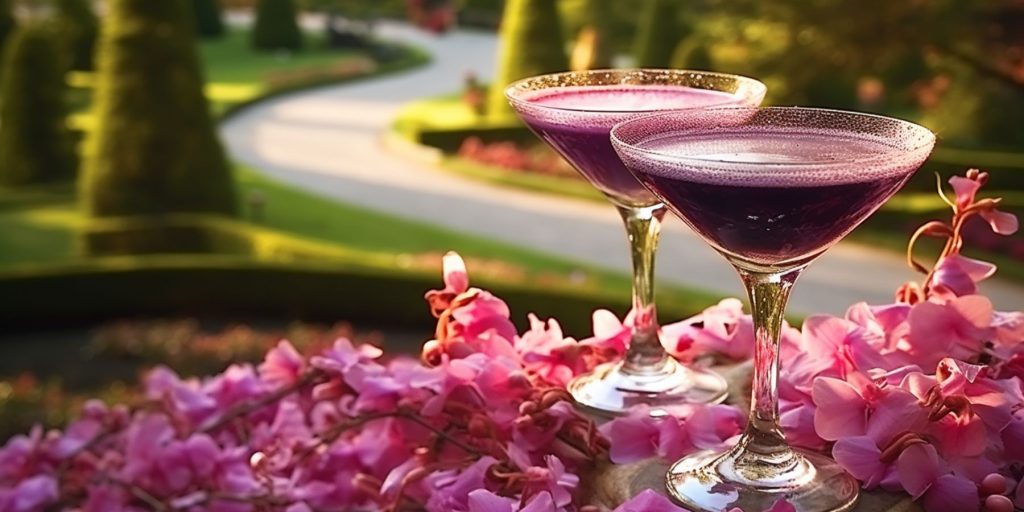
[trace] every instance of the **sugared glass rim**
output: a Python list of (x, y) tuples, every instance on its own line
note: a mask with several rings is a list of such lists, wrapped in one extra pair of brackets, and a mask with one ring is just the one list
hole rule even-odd
[[(741, 107), (731, 106), (687, 109), (653, 113), (630, 119), (616, 124), (611, 131), (611, 140), (614, 146), (623, 148), (630, 152), (656, 157), (664, 161), (711, 164), (724, 169), (746, 166), (752, 166), (772, 168), (811, 168), (848, 167), (852, 164), (860, 164), (892, 159), (903, 160), (924, 150), (930, 153), (937, 140), (935, 133), (923, 126), (903, 119), (862, 112), (814, 107), (786, 106)], [(915, 139), (920, 139), (919, 143), (905, 149), (899, 148), (897, 153), (880, 153), (860, 158), (846, 159), (839, 161), (794, 162), (771, 162), (736, 160), (725, 160), (692, 156), (687, 156), (644, 148), (622, 139), (623, 133), (643, 123), (662, 118), (667, 120), (684, 118), (688, 116), (706, 115), (711, 117), (717, 112), (723, 114), (744, 112), (759, 113), (777, 112), (781, 114), (821, 114), (834, 116), (876, 120), (907, 128), (912, 131)], [(664, 134), (677, 131), (697, 134), (703, 131), (699, 128), (685, 128), (677, 130), (666, 130), (662, 132), (648, 132), (653, 136), (644, 139), (645, 142)], [(849, 135), (856, 136), (858, 130), (848, 130)], [(704, 133), (712, 134), (714, 130), (709, 130)]]
[[(740, 85), (738, 89), (746, 86), (750, 91), (744, 98), (756, 98), (758, 103), (763, 99), (767, 91), (767, 86), (758, 80), (741, 75), (699, 70), (660, 68), (625, 68), (623, 69), (602, 69), (579, 71), (569, 71), (539, 75), (519, 80), (506, 87), (505, 95), (510, 103), (543, 110), (610, 115), (656, 113), (689, 110), (685, 107), (617, 110), (596, 110), (583, 108), (561, 107), (542, 104), (520, 97), (524, 93), (563, 87), (609, 86), (622, 85), (673, 85), (721, 92), (734, 95), (737, 93), (685, 83), (637, 83), (629, 81), (630, 77), (637, 79), (647, 76), (670, 78), (674, 76), (692, 78), (698, 82), (705, 79), (734, 81)], [(597, 76), (607, 77), (607, 82), (599, 83), (587, 83)], [(722, 106), (730, 103), (723, 101)]]

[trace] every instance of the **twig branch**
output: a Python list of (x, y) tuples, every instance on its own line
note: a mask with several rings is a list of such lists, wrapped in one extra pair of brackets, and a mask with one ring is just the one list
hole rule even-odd
[(217, 419), (200, 427), (196, 432), (203, 433), (208, 433), (216, 430), (236, 419), (244, 416), (282, 399), (287, 396), (324, 379), (327, 375), (319, 370), (311, 370), (290, 385), (283, 387), (256, 400), (243, 402), (235, 405)]

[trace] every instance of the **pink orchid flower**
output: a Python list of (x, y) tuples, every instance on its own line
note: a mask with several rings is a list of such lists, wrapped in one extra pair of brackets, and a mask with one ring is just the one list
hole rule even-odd
[(526, 368), (546, 381), (555, 385), (564, 386), (574, 377), (586, 369), (586, 364), (582, 356), (580, 346), (574, 339), (565, 337), (558, 322), (553, 319), (543, 322), (534, 315), (529, 314), (530, 329), (517, 338), (515, 344), (517, 350), (522, 354)]
[(578, 476), (567, 471), (565, 465), (557, 456), (549, 455), (544, 457), (545, 467), (533, 466), (524, 470), (525, 478), (523, 493), (524, 497), (532, 497), (541, 493), (549, 493), (556, 507), (566, 507), (572, 503), (572, 493), (579, 484), (580, 480)]
[(881, 340), (867, 329), (847, 320), (826, 315), (816, 315), (806, 319), (802, 329), (802, 342), (800, 346), (801, 352), (806, 354), (810, 361), (816, 362), (819, 369), (818, 373), (843, 378), (849, 373), (862, 372), (876, 368), (887, 368), (891, 363), (879, 353)]
[[(929, 409), (929, 425), (926, 431), (935, 438), (946, 456), (972, 457), (980, 455), (989, 447), (992, 440), (1009, 425), (1012, 419), (1012, 405), (1008, 398), (1014, 394), (1005, 382), (993, 380), (987, 376), (987, 367), (969, 364), (946, 357), (938, 364), (935, 376), (914, 373), (907, 376), (904, 387), (918, 397), (923, 406)], [(1015, 395), (1020, 396), (1019, 385)]]
[(678, 415), (661, 418), (652, 418), (647, 408), (642, 406), (634, 407), (628, 415), (617, 418), (601, 426), (600, 431), (611, 442), (610, 457), (614, 463), (626, 463), (638, 461), (656, 455), (668, 460), (674, 460), (698, 450), (720, 448), (730, 443), (741, 431), (745, 423), (744, 415), (735, 407), (723, 405), (693, 405), (674, 411)]
[[(956, 196), (956, 207), (959, 211), (963, 211), (977, 204), (975, 196), (977, 192), (987, 179), (987, 173), (982, 173), (978, 176), (977, 171), (973, 169), (967, 173), (970, 177), (973, 170), (977, 179), (973, 179), (969, 177), (954, 176), (950, 178), (949, 182), (953, 188)], [(1012, 214), (1000, 211), (995, 208), (997, 203), (993, 201), (984, 205), (977, 213), (988, 222), (992, 230), (998, 234), (1009, 235), (1015, 233), (1019, 227), (1017, 218)]]
[(924, 509), (930, 512), (977, 512), (981, 506), (977, 487), (972, 481), (949, 472), (933, 446), (924, 442), (909, 446), (901, 453), (897, 462), (897, 469), (901, 486), (916, 500), (920, 499)]
[(289, 341), (281, 340), (275, 347), (268, 351), (263, 361), (258, 368), (260, 375), (266, 383), (282, 387), (293, 383), (298, 380), (305, 368), (305, 360)]
[(742, 302), (736, 299), (728, 298), (706, 309), (702, 313), (684, 321), (662, 326), (662, 338), (670, 351), (682, 360), (690, 360), (709, 354), (719, 354), (734, 360), (743, 360), (751, 357), (753, 352), (754, 336), (752, 321), (749, 315), (744, 315)]
[(983, 348), (985, 339), (989, 336), (993, 313), (992, 303), (986, 297), (978, 295), (969, 295), (953, 299), (943, 304), (926, 301), (914, 305), (908, 316), (909, 332), (905, 349), (914, 359), (914, 363), (926, 368), (934, 366), (944, 357), (968, 360), (976, 358)]
[(814, 415), (815, 430), (823, 439), (833, 441), (848, 437), (867, 436), (881, 446), (886, 445), (901, 432), (918, 430), (926, 424), (926, 411), (919, 406), (917, 397), (902, 388), (888, 385), (883, 381), (873, 380), (861, 373), (850, 373), (845, 380), (827, 377), (820, 377), (814, 381), (812, 395), (817, 408)]
[(579, 344), (601, 354), (602, 359), (616, 359), (626, 352), (631, 339), (633, 312), (629, 313), (622, 322), (611, 310), (599, 309), (592, 313), (593, 337), (580, 340)]
[(944, 256), (937, 264), (933, 272), (930, 288), (933, 292), (937, 289), (948, 290), (955, 297), (977, 294), (977, 283), (990, 277), (996, 272), (996, 266), (990, 263), (965, 257), (957, 253)]

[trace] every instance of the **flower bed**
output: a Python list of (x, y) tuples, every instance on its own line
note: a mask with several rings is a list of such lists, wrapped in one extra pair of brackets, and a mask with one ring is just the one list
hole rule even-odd
[[(184, 379), (162, 367), (147, 376), (143, 401), (109, 406), (93, 400), (63, 432), (35, 430), (10, 440), (0, 451), (0, 510), (163, 510), (258, 511), (364, 510), (509, 511), (590, 510), (588, 486), (596, 461), (627, 462), (650, 457), (672, 458), (733, 442), (744, 424), (745, 412), (731, 405), (692, 406), (673, 417), (653, 420), (643, 409), (600, 426), (573, 408), (563, 386), (569, 379), (623, 353), (629, 338), (629, 324), (607, 311), (594, 312), (594, 336), (578, 341), (564, 336), (556, 320), (531, 317), (529, 330), (517, 332), (506, 303), (487, 291), (471, 288), (462, 259), (452, 253), (444, 257), (444, 287), (425, 296), (438, 324), (433, 339), (425, 343), (421, 360), (385, 357), (379, 349), (341, 339), (313, 357), (304, 357), (286, 340), (269, 351), (259, 366), (238, 364), (209, 379)], [(843, 318), (821, 315), (808, 318), (800, 330), (787, 326), (783, 337), (782, 420), (792, 444), (828, 452), (868, 488), (906, 492), (928, 510), (1003, 512), (1024, 505), (1024, 312), (995, 312), (989, 299), (977, 294), (976, 283), (995, 272), (992, 265), (960, 256), (965, 220), (980, 216), (999, 234), (1016, 232), (1017, 218), (998, 211), (998, 201), (974, 197), (987, 175), (974, 171), (950, 181), (956, 193), (952, 223), (928, 222), (910, 241), (929, 236), (946, 239), (945, 250), (932, 268), (909, 259), (925, 278), (900, 287), (894, 305), (854, 304)], [(751, 321), (737, 300), (727, 299), (691, 319), (663, 327), (663, 342), (684, 361), (706, 356), (727, 360), (749, 359), (754, 342)], [(652, 489), (623, 504), (620, 510), (680, 511)], [(777, 502), (774, 512), (792, 509), (786, 502)]]

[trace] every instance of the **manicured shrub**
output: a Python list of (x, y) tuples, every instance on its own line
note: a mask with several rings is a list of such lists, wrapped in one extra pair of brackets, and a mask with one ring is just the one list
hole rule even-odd
[(555, 0), (507, 0), (500, 32), (501, 47), (499, 51), (497, 71), (489, 94), (488, 115), (511, 115), (512, 111), (504, 95), (504, 87), (517, 80), (535, 75), (567, 70), (568, 63)]
[(260, 0), (256, 14), (256, 18), (251, 37), (251, 43), (254, 48), (260, 50), (300, 50), (303, 44), (302, 34), (298, 25), (296, 11), (293, 0)]
[(614, 54), (612, 43), (612, 29), (611, 24), (614, 18), (610, 0), (586, 0), (583, 5), (582, 27), (576, 37), (571, 60), (571, 68), (575, 70), (599, 69), (612, 67), (612, 61)]
[(237, 208), (230, 171), (224, 152), (217, 138), (203, 91), (203, 81), (196, 49), (189, 0), (110, 0), (104, 29), (99, 43), (95, 114), (98, 121), (87, 142), (88, 153), (80, 190), (89, 214), (96, 217), (177, 212), (210, 212), (232, 214)]
[(0, 95), (4, 99), (0, 105), (0, 185), (13, 186), (50, 181), (71, 176), (75, 162), (70, 134), (65, 124), (66, 114), (63, 98), (64, 87), (63, 72), (55, 34), (51, 27), (37, 24), (21, 27), (12, 33), (5, 47)]
[(640, 17), (635, 44), (635, 66), (640, 67), (665, 68), (672, 64), (673, 53), (684, 34), (679, 19), (678, 12), (680, 5), (679, 0), (646, 0)]
[(99, 29), (98, 20), (92, 9), (90, 0), (55, 0), (55, 6), (57, 10), (56, 20), (67, 65), (73, 70), (92, 70), (94, 66), (94, 51)]
[(220, 7), (218, 0), (193, 0), (192, 2), (195, 19), (196, 32), (203, 38), (217, 38), (223, 35), (225, 30)]
[(13, 14), (13, 9), (12, 0), (0, 0), (0, 46), (1, 48), (7, 37), (14, 29), (16, 25), (16, 21)]
[(684, 40), (676, 47), (671, 60), (671, 67), (679, 69), (710, 70), (715, 69), (714, 61), (708, 48), (702, 41), (690, 40)]

